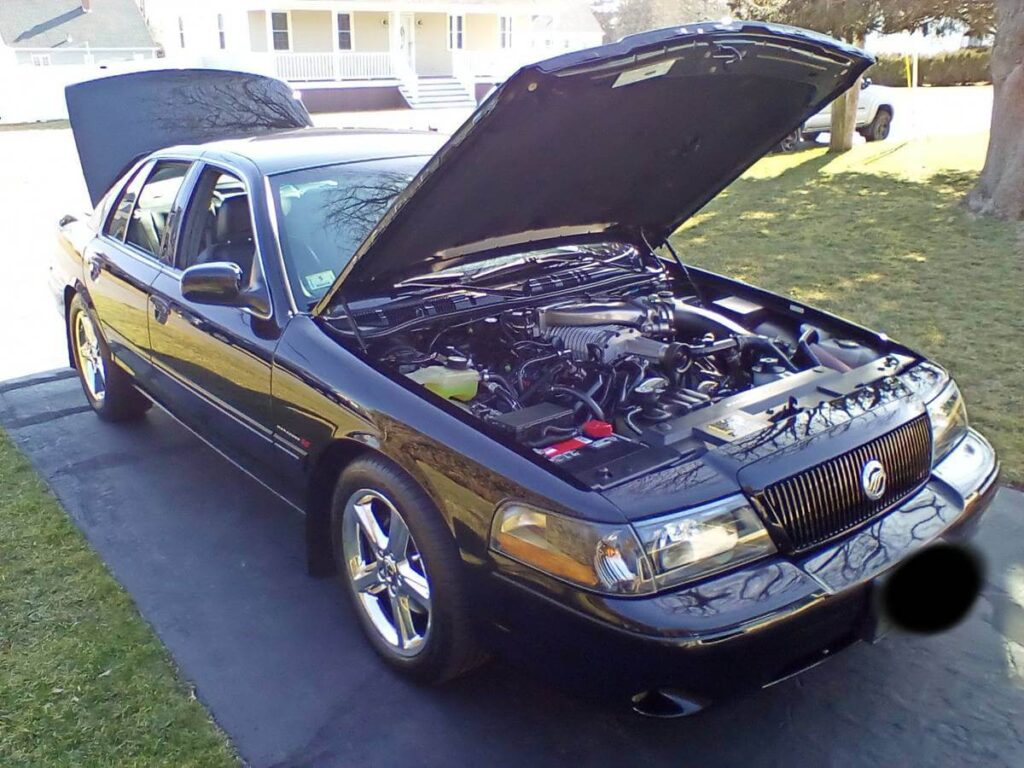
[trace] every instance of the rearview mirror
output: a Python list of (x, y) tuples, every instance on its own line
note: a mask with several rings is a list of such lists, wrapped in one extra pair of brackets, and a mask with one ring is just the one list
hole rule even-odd
[(202, 304), (233, 306), (242, 304), (242, 270), (237, 264), (226, 262), (210, 262), (189, 267), (181, 274), (181, 288), (183, 297), (187, 300)]

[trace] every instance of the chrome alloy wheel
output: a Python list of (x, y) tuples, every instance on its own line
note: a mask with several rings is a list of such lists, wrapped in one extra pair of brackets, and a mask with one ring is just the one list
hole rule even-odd
[(91, 398), (96, 402), (102, 402), (106, 392), (106, 376), (105, 363), (100, 346), (99, 337), (93, 322), (86, 312), (82, 311), (76, 315), (73, 332), (76, 355), (81, 376)]
[(431, 626), (430, 586), (419, 551), (404, 520), (392, 502), (376, 490), (360, 489), (350, 496), (344, 508), (342, 523), (343, 548), (347, 572), (360, 607), (376, 632), (397, 655), (413, 657), (423, 649)]

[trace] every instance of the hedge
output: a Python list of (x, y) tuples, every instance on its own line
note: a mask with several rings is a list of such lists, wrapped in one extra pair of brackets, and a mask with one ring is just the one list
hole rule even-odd
[[(921, 56), (919, 60), (919, 85), (948, 86), (991, 82), (990, 68), (991, 48), (965, 48), (952, 52)], [(908, 86), (907, 67), (908, 57), (898, 55), (884, 54), (878, 56), (876, 64), (867, 71), (866, 76), (881, 85), (900, 86)]]

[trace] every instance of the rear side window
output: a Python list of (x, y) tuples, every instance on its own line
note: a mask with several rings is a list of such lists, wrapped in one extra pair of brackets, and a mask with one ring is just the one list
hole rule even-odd
[(179, 190), (191, 164), (187, 162), (173, 161), (166, 161), (157, 163), (139, 192), (134, 208), (130, 215), (124, 242), (158, 258), (167, 230), (168, 220)]
[(132, 211), (140, 189), (147, 176), (147, 165), (143, 165), (136, 171), (134, 175), (124, 187), (118, 199), (108, 220), (104, 233), (108, 236), (119, 241), (123, 241), (125, 236)]

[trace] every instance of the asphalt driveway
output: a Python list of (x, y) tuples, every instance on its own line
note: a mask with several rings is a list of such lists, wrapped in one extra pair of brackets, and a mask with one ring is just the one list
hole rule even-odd
[(494, 663), (472, 678), (438, 690), (421, 690), (391, 675), (367, 649), (335, 583), (305, 576), (301, 518), (159, 411), (133, 427), (103, 424), (93, 416), (69, 370), (0, 383), (0, 423), (24, 450), (169, 649), (183, 673), (247, 761), (257, 766), (640, 765), (1022, 765), (1024, 734), (1024, 495), (1003, 489), (983, 525), (978, 542), (988, 559), (990, 582), (969, 619), (948, 634), (930, 638), (892, 636), (877, 646), (858, 646), (804, 675), (682, 721), (650, 721), (621, 709), (569, 697), (527, 667)]

